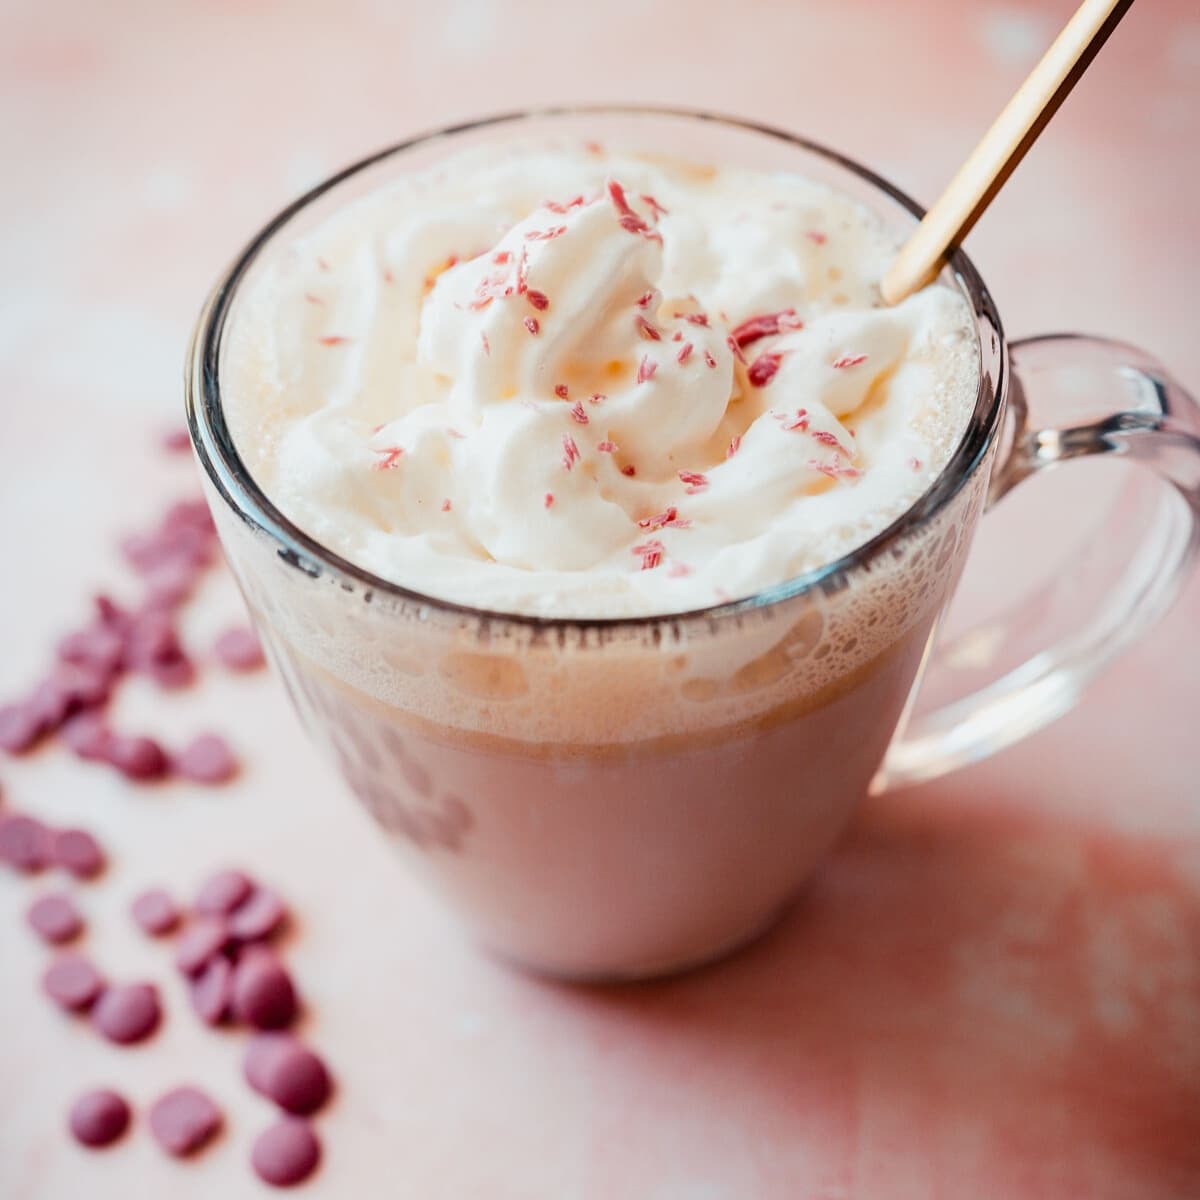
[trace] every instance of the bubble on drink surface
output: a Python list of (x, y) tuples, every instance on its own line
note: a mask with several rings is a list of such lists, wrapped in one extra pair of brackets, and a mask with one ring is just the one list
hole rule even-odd
[(446, 654), (440, 661), (440, 674), (452, 687), (469, 695), (489, 699), (512, 699), (528, 692), (529, 684), (523, 667), (513, 658), (463, 652)]

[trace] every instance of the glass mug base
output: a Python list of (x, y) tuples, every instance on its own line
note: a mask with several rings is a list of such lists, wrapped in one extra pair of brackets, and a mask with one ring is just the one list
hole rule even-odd
[[(331, 751), (348, 783), (409, 860), (492, 954), (535, 971), (581, 981), (644, 978), (698, 966), (743, 945), (772, 924), (831, 846), (868, 787), (926, 778), (993, 752), (1064, 713), (1090, 678), (1167, 607), (1195, 553), (1200, 505), (1200, 415), (1160, 365), (1126, 346), (1065, 338), (1023, 343), (1013, 351), (1030, 369), (1013, 384), (1013, 434), (990, 481), (1010, 385), (1008, 352), (992, 302), (970, 260), (956, 250), (941, 277), (967, 297), (975, 317), (979, 370), (975, 408), (952, 459), (924, 495), (891, 525), (843, 558), (745, 599), (669, 616), (573, 620), (496, 613), (439, 600), (374, 576), (297, 529), (259, 488), (237, 453), (221, 405), (221, 350), (242, 283), (285, 235), (302, 233), (335, 208), (407, 171), (514, 134), (620, 140), (704, 160), (803, 173), (863, 201), (902, 237), (922, 214), (916, 205), (873, 174), (834, 153), (776, 130), (700, 113), (600, 108), (502, 116), (406, 143), (346, 170), (291, 206), (259, 235), (213, 292), (197, 327), (187, 379), (189, 424), (222, 543), (275, 666), (313, 737)], [(1044, 467), (1075, 457), (1115, 452), (1148, 466), (1166, 485), (1154, 552), (1121, 557), (1097, 615), (1051, 647), (1030, 646), (1026, 663), (934, 713), (911, 712), (938, 618), (957, 584), (990, 484), (993, 499)], [(1086, 425), (1063, 418), (1082, 363), (1110, 415)], [(1012, 627), (1036, 630), (1036, 614), (1017, 612)]]

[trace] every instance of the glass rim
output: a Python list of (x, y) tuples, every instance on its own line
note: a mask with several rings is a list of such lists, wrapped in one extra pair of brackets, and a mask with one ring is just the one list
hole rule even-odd
[[(1007, 347), (997, 311), (980, 274), (961, 247), (954, 247), (945, 264), (971, 305), (977, 336), (978, 390), (969, 420), (953, 453), (923, 494), (887, 526), (837, 559), (740, 598), (680, 611), (607, 617), (551, 616), (482, 608), (432, 595), (377, 575), (347, 559), (303, 531), (275, 506), (242, 462), (225, 419), (220, 390), (221, 344), (229, 311), (243, 278), (277, 235), (310, 206), (348, 180), (412, 149), (462, 134), (533, 120), (576, 117), (642, 117), (699, 121), (766, 137), (823, 159), (859, 178), (920, 221), (926, 211), (903, 191), (860, 163), (815, 141), (768, 124), (706, 110), (674, 106), (599, 103), (542, 106), (489, 115), (419, 133), (359, 159), (321, 181), (278, 212), (249, 241), (209, 294), (195, 326), (185, 362), (185, 406), (193, 447), (210, 483), (238, 518), (275, 542), (281, 559), (314, 579), (328, 573), (348, 592), (362, 588), (368, 601), (377, 593), (403, 603), (492, 626), (497, 624), (544, 633), (588, 633), (715, 622), (773, 608), (806, 593), (840, 591), (853, 571), (872, 562), (936, 514), (957, 495), (985, 459), (998, 432), (1008, 373)], [(990, 348), (984, 345), (984, 323), (994, 332)], [(986, 356), (994, 360), (995, 376), (984, 369)]]

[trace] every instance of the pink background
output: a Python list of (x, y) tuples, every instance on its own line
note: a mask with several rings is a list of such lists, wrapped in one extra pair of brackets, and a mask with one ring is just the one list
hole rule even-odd
[[(79, 890), (92, 926), (87, 949), (116, 974), (160, 979), (170, 1012), (157, 1040), (119, 1051), (52, 1010), (36, 994), (46, 954), (22, 926), (20, 913), (40, 887), (6, 873), (0, 882), (0, 1193), (7, 1198), (260, 1195), (244, 1161), (270, 1110), (237, 1079), (243, 1034), (205, 1032), (188, 1011), (163, 949), (138, 939), (123, 912), (131, 894), (157, 880), (188, 890), (211, 866), (241, 860), (288, 891), (301, 915), (288, 952), (311, 1013), (304, 1030), (335, 1064), (341, 1092), (319, 1123), (327, 1158), (310, 1196), (735, 1198), (1192, 1197), (1200, 1194), (1200, 838), (1196, 579), (1168, 619), (1095, 687), (1077, 712), (1019, 747), (945, 781), (869, 803), (802, 903), (770, 939), (719, 969), (661, 985), (602, 991), (544, 986), (481, 959), (391, 861), (390, 852), (303, 741), (274, 680), (211, 675), (191, 694), (164, 702), (134, 686), (120, 697), (123, 720), (177, 740), (202, 727), (225, 729), (249, 755), (244, 778), (228, 790), (130, 789), (54, 750), (0, 766), (8, 803), (100, 832), (114, 857), (104, 881)], [(188, 463), (163, 461), (154, 438), (179, 420), (183, 348), (205, 290), (246, 236), (302, 187), (382, 143), (454, 119), (536, 102), (621, 98), (706, 106), (788, 126), (867, 161), (918, 197), (929, 201), (1071, 9), (1070, 3), (765, 3), (548, 2), (51, 4), (9, 1), (0, 17), (0, 556), (0, 696), (25, 688), (95, 586), (120, 584), (111, 542), (191, 486)], [(1200, 277), (1200, 12), (1185, 0), (1149, 0), (1136, 7), (968, 243), (1015, 335), (1068, 327), (1121, 336), (1158, 353), (1190, 387), (1200, 386), (1194, 281)], [(142, 1126), (113, 1151), (88, 1156), (63, 1135), (64, 1110), (78, 1089), (103, 1080), (123, 1086), (139, 1109), (169, 1085), (199, 1081), (227, 1107), (229, 1132), (203, 1156), (181, 1167), (159, 1154)], [(199, 646), (238, 609), (230, 583), (216, 579), (185, 630)]]

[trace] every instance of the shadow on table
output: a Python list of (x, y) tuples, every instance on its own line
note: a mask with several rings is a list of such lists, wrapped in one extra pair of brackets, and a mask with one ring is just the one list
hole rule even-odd
[(1092, 1195), (1098, 1178), (1139, 1180), (1138, 1196), (1200, 1196), (1200, 858), (1196, 848), (1096, 833), (1006, 811), (992, 796), (956, 796), (948, 788), (915, 804), (903, 795), (866, 807), (831, 861), (780, 926), (761, 942), (723, 964), (663, 983), (588, 989), (584, 995), (606, 1054), (668, 1056), (680, 1086), (725, 1088), (734, 1120), (743, 1090), (749, 1106), (778, 1113), (781, 1126), (811, 1120), (850, 1155), (888, 1139), (938, 1155), (950, 1176), (1005, 1180), (1008, 1195), (1030, 1195), (1050, 1180), (1056, 1194)]

